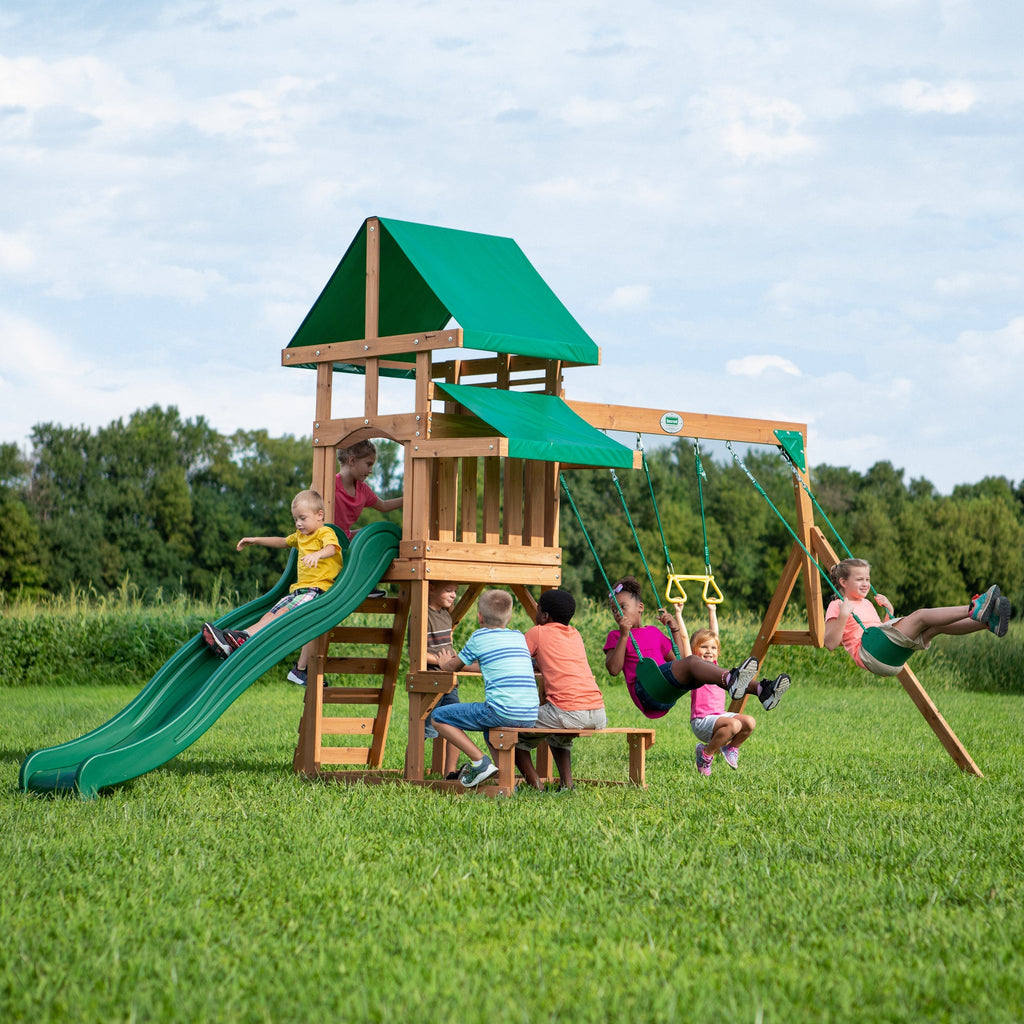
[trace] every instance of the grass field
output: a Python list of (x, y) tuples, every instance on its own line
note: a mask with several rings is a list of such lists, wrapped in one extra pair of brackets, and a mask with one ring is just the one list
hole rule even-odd
[[(0, 690), (4, 713), (0, 792), (0, 1018), (4, 1021), (495, 1021), (1007, 1022), (1024, 1020), (1024, 867), (1020, 824), (1024, 817), (1024, 702), (1018, 697), (924, 684), (987, 777), (978, 779), (959, 772), (898, 684), (857, 675), (833, 680), (820, 652), (795, 652), (794, 685), (776, 712), (763, 714), (734, 774), (719, 760), (710, 780), (696, 774), (686, 710), (662, 720), (648, 761), (648, 790), (580, 785), (568, 795), (526, 793), (507, 800), (445, 796), (406, 786), (344, 787), (303, 782), (290, 773), (302, 692), (271, 675), (250, 689), (199, 742), (166, 766), (89, 802), (18, 794), (17, 767), (28, 750), (74, 737), (106, 720), (133, 696), (138, 686), (25, 686)], [(578, 742), (573, 761), (577, 777), (626, 778), (624, 744), (612, 738)], [(613, 724), (642, 723), (620, 685), (605, 692)], [(400, 697), (388, 745), (388, 765), (400, 767), (406, 738)], [(462, 699), (479, 699), (475, 683), (465, 683)]]

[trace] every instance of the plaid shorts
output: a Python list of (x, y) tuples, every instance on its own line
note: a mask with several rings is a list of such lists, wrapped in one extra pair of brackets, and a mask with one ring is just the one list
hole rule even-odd
[(311, 587), (294, 590), (288, 594), (274, 605), (271, 610), (271, 614), (276, 614), (299, 606), (311, 600), (325, 592), (319, 588)]

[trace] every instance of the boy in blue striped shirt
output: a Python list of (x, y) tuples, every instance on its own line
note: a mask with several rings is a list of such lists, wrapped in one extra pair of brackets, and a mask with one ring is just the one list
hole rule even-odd
[(533, 664), (523, 633), (507, 628), (512, 613), (513, 598), (507, 591), (485, 590), (477, 601), (479, 628), (473, 633), (461, 651), (439, 664), (441, 671), (457, 672), (474, 662), (478, 662), (485, 686), (484, 703), (461, 703), (435, 708), (429, 720), (440, 736), (470, 757), (471, 763), (463, 768), (458, 780), (465, 788), (475, 787), (498, 772), (497, 765), (467, 736), (466, 731), (482, 731), (486, 743), (489, 728), (534, 726), (538, 710), (538, 693)]

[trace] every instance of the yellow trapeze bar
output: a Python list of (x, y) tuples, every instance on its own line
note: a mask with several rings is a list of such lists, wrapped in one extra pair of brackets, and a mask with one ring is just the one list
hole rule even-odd
[[(685, 604), (687, 597), (682, 585), (683, 581), (694, 581), (703, 583), (703, 587), (701, 597), (705, 605), (717, 605), (723, 602), (724, 598), (711, 573), (705, 574), (669, 574), (665, 594), (666, 601), (675, 604)], [(676, 593), (672, 593), (675, 586)]]

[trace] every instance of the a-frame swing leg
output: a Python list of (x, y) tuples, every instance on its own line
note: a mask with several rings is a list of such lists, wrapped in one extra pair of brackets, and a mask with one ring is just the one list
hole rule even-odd
[(942, 744), (958, 766), (964, 771), (979, 777), (984, 777), (982, 772), (938, 710), (911, 669), (904, 665), (897, 677)]

